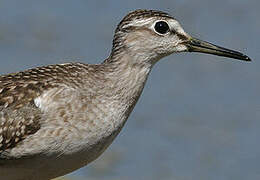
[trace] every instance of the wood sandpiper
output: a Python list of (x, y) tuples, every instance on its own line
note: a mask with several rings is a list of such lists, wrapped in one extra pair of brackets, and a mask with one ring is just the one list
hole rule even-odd
[(67, 63), (34, 68), (20, 72), (0, 76), (0, 178), (4, 180), (47, 180), (64, 175), (88, 164), (100, 156), (111, 143), (123, 127), (141, 94), (148, 76), (154, 64), (163, 57), (178, 52), (200, 52), (238, 59), (246, 61), (250, 61), (249, 57), (238, 52), (217, 46), (210, 43), (193, 38), (184, 31), (177, 20), (165, 12), (150, 10), (136, 10), (126, 15), (116, 28), (110, 56), (100, 64)]

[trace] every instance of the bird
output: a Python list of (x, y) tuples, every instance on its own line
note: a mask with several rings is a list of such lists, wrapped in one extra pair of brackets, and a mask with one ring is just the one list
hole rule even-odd
[(116, 27), (112, 44), (111, 54), (99, 64), (89, 64), (78, 62), (48, 65), (34, 68), (23, 71), (0, 76), (0, 178), (4, 180), (47, 180), (67, 174), (88, 164), (95, 160), (105, 151), (122, 129), (138, 100), (142, 92), (151, 69), (160, 59), (171, 54), (183, 52), (197, 52), (232, 58), (244, 61), (252, 61), (249, 57), (239, 52), (221, 47), (208, 42), (197, 39), (185, 32), (178, 21), (168, 13), (157, 10), (138, 9), (128, 13)]

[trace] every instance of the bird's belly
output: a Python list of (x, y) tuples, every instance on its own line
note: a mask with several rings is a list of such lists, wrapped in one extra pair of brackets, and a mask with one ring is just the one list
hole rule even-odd
[(6, 164), (0, 164), (0, 177), (10, 180), (48, 180), (60, 176), (64, 175), (84, 166), (88, 164), (100, 156), (111, 143), (115, 137), (115, 135), (111, 135), (111, 136), (100, 139), (97, 143), (92, 145), (92, 146), (85, 149), (79, 149), (71, 153), (63, 154), (59, 156), (55, 155), (42, 156), (38, 156), (31, 159), (7, 160), (10, 161)]
[(86, 148), (79, 148), (77, 152), (74, 152), (70, 154), (65, 154), (58, 158), (57, 157), (53, 157), (51, 161), (54, 160), (52, 161), (56, 163), (49, 163), (50, 161), (47, 162), (45, 167), (42, 168), (46, 169), (50, 169), (44, 173), (48, 172), (50, 173), (49, 177), (53, 178), (67, 174), (73, 171), (85, 166), (93, 161), (99, 157), (107, 148), (112, 142), (116, 136), (117, 134), (118, 133), (114, 133), (109, 136), (105, 137), (104, 137), (98, 141), (94, 144)]
[[(63, 138), (63, 142), (55, 142), (60, 140), (60, 138), (54, 139), (53, 142), (50, 139), (50, 144), (46, 146), (47, 151), (42, 150), (41, 155), (37, 154), (34, 156), (27, 158), (22, 158), (14, 160), (4, 160), (2, 165), (0, 159), (0, 177), (4, 177), (4, 179), (13, 180), (47, 180), (64, 175), (82, 167), (88, 164), (100, 156), (112, 142), (117, 135), (120, 131), (123, 125), (123, 124), (117, 127), (103, 127), (107, 129), (96, 129), (96, 134), (90, 136), (88, 132), (85, 136), (83, 132), (80, 137), (76, 138), (68, 138), (67, 140)], [(64, 145), (54, 149), (55, 145), (52, 143), (60, 144)], [(41, 132), (39, 132), (39, 136), (34, 138), (39, 139)], [(39, 144), (35, 144), (39, 149)], [(98, 132), (100, 131), (104, 133)]]

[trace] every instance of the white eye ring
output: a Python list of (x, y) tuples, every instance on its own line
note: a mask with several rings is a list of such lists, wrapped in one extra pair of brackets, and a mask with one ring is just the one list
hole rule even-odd
[(156, 21), (153, 26), (153, 28), (156, 33), (160, 35), (164, 35), (170, 32), (170, 27), (166, 21), (160, 20), (158, 21)]

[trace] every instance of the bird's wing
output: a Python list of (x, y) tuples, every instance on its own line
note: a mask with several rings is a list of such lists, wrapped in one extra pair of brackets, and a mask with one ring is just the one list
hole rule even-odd
[(42, 113), (40, 109), (36, 108), (31, 105), (27, 105), (18, 109), (14, 108), (3, 108), (3, 106), (0, 107), (1, 108), (0, 115), (0, 155), (1, 157), (1, 152), (14, 147), (24, 139), (28, 136), (35, 133), (36, 132), (40, 129), (40, 118), (42, 117)]
[(64, 64), (60, 65), (53, 65), (32, 69), (25, 71), (17, 73), (0, 76), (0, 153), (6, 150), (14, 147), (22, 141), (28, 136), (35, 133), (39, 130), (41, 125), (40, 122), (43, 113), (39, 107), (35, 103), (35, 99), (40, 96), (44, 93), (51, 89), (56, 89), (60, 86), (66, 86), (66, 78), (68, 71), (72, 69), (76, 65), (70, 64)]

